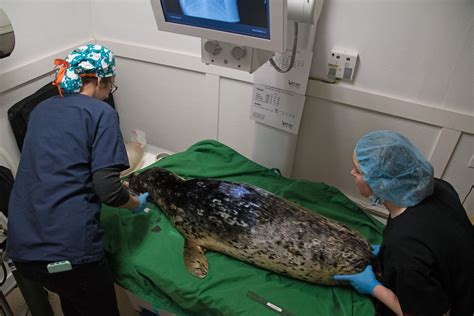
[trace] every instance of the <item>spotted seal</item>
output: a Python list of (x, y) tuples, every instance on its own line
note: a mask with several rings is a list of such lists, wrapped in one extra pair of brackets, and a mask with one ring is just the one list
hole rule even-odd
[(149, 199), (158, 205), (185, 239), (184, 250), (184, 258), (187, 269), (196, 277), (203, 278), (207, 275), (208, 263), (205, 254), (206, 250), (216, 251), (264, 269), (309, 282), (323, 284), (338, 284), (331, 277), (336, 274), (351, 274), (361, 272), (374, 259), (369, 242), (354, 230), (262, 189), (251, 185), (212, 179), (195, 179), (185, 180), (171, 172), (161, 168), (152, 168), (130, 178), (129, 185), (134, 192), (149, 192)]

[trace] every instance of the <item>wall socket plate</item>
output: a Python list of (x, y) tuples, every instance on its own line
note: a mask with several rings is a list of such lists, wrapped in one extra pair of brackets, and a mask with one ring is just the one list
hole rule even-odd
[(357, 64), (358, 56), (358, 52), (351, 50), (339, 48), (335, 48), (330, 51), (328, 61), (328, 76), (330, 77), (348, 80), (352, 80), (354, 76), (355, 69)]

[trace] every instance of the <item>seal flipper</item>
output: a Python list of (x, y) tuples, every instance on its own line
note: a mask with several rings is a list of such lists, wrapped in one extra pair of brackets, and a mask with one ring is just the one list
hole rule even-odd
[(203, 248), (195, 243), (185, 239), (184, 250), (184, 258), (185, 264), (189, 272), (195, 276), (202, 279), (207, 276), (208, 268), (208, 262), (205, 256)]

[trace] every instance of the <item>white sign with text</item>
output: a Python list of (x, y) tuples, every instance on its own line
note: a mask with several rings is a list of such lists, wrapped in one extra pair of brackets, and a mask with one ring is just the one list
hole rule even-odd
[(303, 95), (279, 89), (264, 85), (254, 84), (254, 88), (250, 118), (261, 123), (295, 134), (298, 134), (306, 97)]

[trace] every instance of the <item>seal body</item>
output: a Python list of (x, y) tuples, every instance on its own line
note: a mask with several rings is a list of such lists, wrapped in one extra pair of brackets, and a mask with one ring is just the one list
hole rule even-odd
[(374, 259), (369, 242), (357, 232), (345, 226), (255, 186), (245, 184), (209, 179), (197, 179), (185, 180), (164, 169), (152, 168), (130, 178), (129, 183), (131, 189), (136, 192), (149, 192), (149, 199), (156, 203), (185, 238), (184, 255), (185, 263), (189, 271), (196, 276), (202, 278), (206, 276), (208, 267), (205, 251), (212, 250), (268, 270), (305, 281), (322, 284), (338, 284), (331, 277), (337, 274), (352, 274), (362, 272)]

